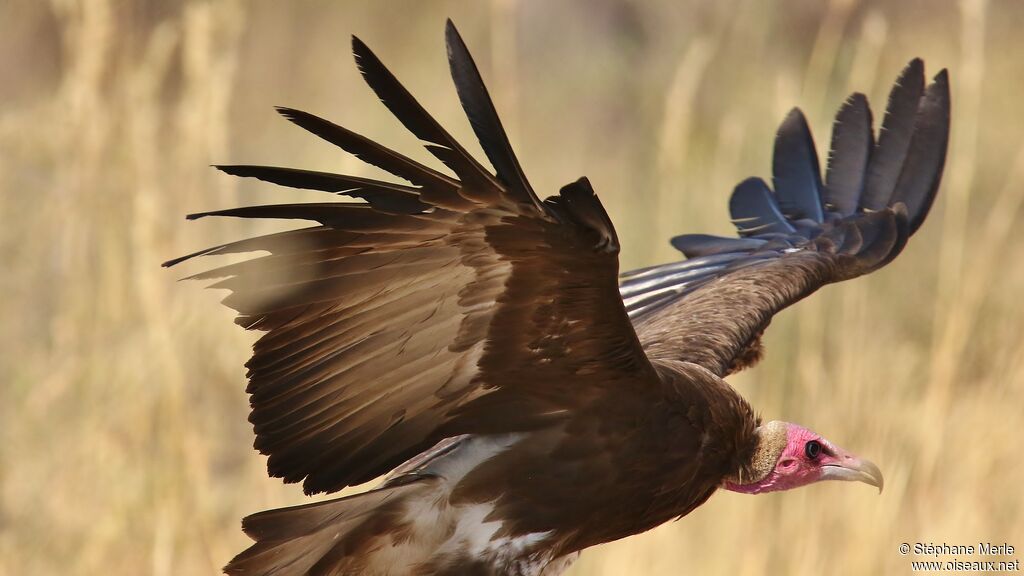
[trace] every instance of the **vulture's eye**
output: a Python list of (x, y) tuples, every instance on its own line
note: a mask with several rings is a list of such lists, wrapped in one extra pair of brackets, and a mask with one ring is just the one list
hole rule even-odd
[(805, 453), (808, 458), (812, 460), (816, 459), (820, 455), (822, 448), (820, 442), (815, 440), (811, 440), (806, 443), (805, 448)]

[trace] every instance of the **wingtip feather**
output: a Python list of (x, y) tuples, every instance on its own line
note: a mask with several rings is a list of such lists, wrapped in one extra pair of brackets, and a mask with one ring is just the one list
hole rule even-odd
[(909, 231), (912, 235), (923, 223), (931, 207), (940, 184), (948, 147), (950, 116), (950, 97), (947, 71), (944, 69), (935, 75), (933, 82), (927, 86), (919, 102), (914, 120), (913, 133), (892, 200), (906, 204)]
[(776, 134), (773, 158), (773, 179), (775, 191), (781, 208), (788, 218), (795, 220), (807, 218), (819, 223), (823, 221), (821, 173), (816, 150), (811, 132), (803, 112), (795, 106), (786, 116), (780, 125)]
[(832, 137), (823, 191), (823, 201), (826, 209), (844, 216), (852, 215), (857, 209), (863, 189), (866, 172), (874, 142), (872, 113), (867, 98), (863, 93), (855, 92), (846, 99), (837, 113), (833, 124)]
[(891, 89), (878, 141), (869, 164), (865, 187), (860, 207), (865, 210), (876, 211), (884, 208), (891, 202), (913, 137), (918, 107), (925, 90), (924, 79), (924, 64), (920, 58), (914, 58), (903, 69)]
[(767, 185), (761, 178), (752, 177), (744, 180), (735, 187), (729, 201), (730, 214), (739, 234), (744, 237), (759, 233), (794, 233), (794, 228), (780, 211), (775, 199)]
[(361, 53), (369, 52), (370, 51), (367, 45), (357, 36), (353, 34), (351, 37), (351, 47), (354, 55), (358, 59)]
[(495, 170), (497, 179), (503, 184), (507, 192), (518, 202), (532, 205), (543, 212), (542, 204), (532, 188), (514, 152), (479, 70), (465, 42), (450, 19), (446, 23), (445, 38), (450, 71), (459, 99), (482, 148)]

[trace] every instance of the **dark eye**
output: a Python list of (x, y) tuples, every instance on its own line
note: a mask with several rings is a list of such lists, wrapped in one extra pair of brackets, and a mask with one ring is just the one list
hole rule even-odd
[(806, 443), (805, 448), (805, 453), (809, 460), (813, 460), (817, 458), (820, 454), (822, 449), (820, 442), (815, 440), (811, 440)]

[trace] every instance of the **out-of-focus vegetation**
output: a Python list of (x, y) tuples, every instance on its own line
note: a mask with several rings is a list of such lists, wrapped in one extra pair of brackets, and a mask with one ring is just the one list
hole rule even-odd
[(186, 212), (253, 203), (324, 199), (321, 195), (232, 179), (206, 167), (212, 163), (266, 163), (373, 175), (377, 173), (276, 117), (272, 104), (309, 109), (406, 152), (418, 147), (361, 82), (349, 56), (349, 34), (360, 35), (453, 133), (475, 146), (446, 73), (443, 18), (453, 16), (477, 58), (535, 187), (547, 194), (584, 173), (590, 177), (619, 228), (624, 269), (675, 258), (666, 237), (685, 231), (731, 233), (725, 207), (732, 185), (746, 175), (768, 175), (774, 128), (791, 105), (806, 110), (824, 155), (833, 112), (853, 89), (869, 94), (879, 120), (889, 85), (910, 57), (924, 57), (930, 74), (948, 66), (953, 83), (953, 131), (946, 176), (932, 216), (898, 261), (875, 275), (826, 290), (779, 317), (770, 331), (763, 366), (731, 379), (767, 417), (798, 421), (881, 464), (888, 481), (882, 497), (860, 485), (829, 483), (793, 492), (755, 497), (723, 493), (680, 522), (585, 552), (573, 575), (909, 573), (909, 559), (896, 553), (899, 542), (1007, 542), (1024, 548), (1024, 492), (1021, 488), (1024, 405), (1024, 247), (1018, 227), (1024, 193), (1024, 34), (1024, 4), (1016, 0), (740, 0), (435, 2), (6, 0), (0, 12), (0, 574), (65, 575), (212, 574), (247, 543), (238, 519), (257, 510), (305, 502), (299, 487), (265, 477), (264, 460), (251, 450), (243, 367), (253, 335), (236, 328), (215, 293), (174, 281), (184, 273), (158, 267), (167, 257), (270, 229), (236, 221), (184, 223)]

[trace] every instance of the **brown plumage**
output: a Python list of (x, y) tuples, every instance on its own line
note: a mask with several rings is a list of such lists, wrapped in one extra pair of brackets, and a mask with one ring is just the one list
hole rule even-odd
[(757, 362), (762, 352), (760, 337), (775, 313), (826, 284), (868, 273), (893, 259), (928, 211), (939, 182), (948, 134), (948, 89), (944, 72), (925, 90), (919, 60), (910, 65), (891, 96), (883, 137), (875, 146), (867, 100), (857, 94), (839, 111), (825, 185), (803, 115), (794, 110), (782, 125), (775, 148), (775, 192), (754, 178), (738, 186), (730, 205), (742, 239), (689, 235), (672, 240), (689, 259), (618, 276), (618, 239), (610, 219), (584, 177), (541, 202), (525, 176), (465, 45), (449, 21), (447, 36), (451, 72), (461, 101), (495, 173), (484, 168), (427, 113), (361, 41), (352, 40), (362, 76), (394, 115), (455, 175), (450, 177), (305, 111), (279, 109), (286, 119), (408, 182), (401, 184), (319, 172), (263, 166), (220, 166), (231, 174), (356, 197), (365, 201), (244, 207), (191, 215), (308, 220), (318, 225), (223, 245), (168, 262), (169, 266), (195, 256), (264, 251), (268, 254), (195, 275), (231, 292), (223, 302), (239, 312), (238, 324), (263, 332), (247, 365), (256, 448), (268, 456), (268, 472), (289, 482), (303, 482), (306, 493), (331, 492), (391, 473), (379, 489), (355, 496), (249, 516), (242, 527), (257, 542), (226, 566), (227, 573), (250, 575), (446, 574), (557, 575), (586, 547), (638, 533), (690, 512), (721, 486), (743, 492), (778, 490), (828, 478), (855, 479), (882, 486), (878, 469), (796, 425), (762, 422), (722, 377)]

